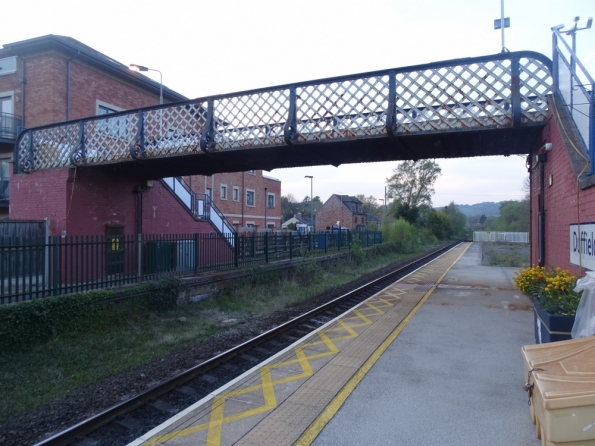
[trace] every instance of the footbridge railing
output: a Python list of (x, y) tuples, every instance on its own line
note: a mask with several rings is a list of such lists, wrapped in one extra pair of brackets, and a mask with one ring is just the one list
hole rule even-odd
[(374, 138), (492, 128), (529, 126), (543, 123), (547, 117), (546, 95), (552, 91), (551, 61), (543, 55), (532, 52), (516, 52), (440, 62), (253, 90), (134, 110), (30, 129), (22, 132), (15, 147), (15, 173), (85, 165), (96, 165), (129, 162), (145, 158), (158, 158), (233, 150)]
[(556, 91), (563, 99), (567, 108), (575, 123), (583, 140), (590, 159), (590, 175), (595, 174), (595, 82), (573, 50), (560, 33), (561, 27), (553, 27), (553, 74), (555, 82)]

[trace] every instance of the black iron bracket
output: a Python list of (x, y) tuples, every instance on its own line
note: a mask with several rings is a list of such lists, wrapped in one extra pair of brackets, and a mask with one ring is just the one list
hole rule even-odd
[(205, 125), (205, 129), (200, 138), (200, 147), (204, 152), (208, 153), (214, 150), (215, 146), (214, 135), (214, 102), (211, 97), (208, 101), (207, 120)]
[(297, 98), (296, 89), (295, 85), (290, 85), (290, 100), (288, 112), (288, 118), (285, 124), (284, 129), (284, 138), (285, 142), (289, 145), (295, 145), (297, 138), (297, 129), (296, 106), (296, 102)]
[(84, 122), (82, 119), (79, 124), (79, 132), (78, 141), (73, 151), (71, 152), (70, 159), (71, 164), (76, 165), (74, 166), (79, 166), (86, 163), (86, 153), (84, 135)]
[(394, 69), (389, 72), (389, 93), (387, 114), (386, 121), (386, 127), (388, 136), (392, 138), (396, 138), (396, 73)]
[(144, 136), (144, 114), (142, 108), (139, 112), (139, 119), (137, 132), (133, 143), (129, 149), (131, 157), (136, 160), (143, 159), (146, 153), (145, 151)]

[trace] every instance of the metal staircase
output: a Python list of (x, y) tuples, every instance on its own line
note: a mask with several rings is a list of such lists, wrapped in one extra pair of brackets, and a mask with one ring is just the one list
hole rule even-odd
[(162, 179), (162, 182), (179, 200), (194, 217), (199, 220), (209, 221), (219, 234), (223, 236), (229, 244), (233, 247), (235, 242), (234, 236), (236, 232), (234, 227), (228, 224), (223, 215), (215, 205), (207, 194), (196, 194), (185, 182), (182, 177), (170, 177)]

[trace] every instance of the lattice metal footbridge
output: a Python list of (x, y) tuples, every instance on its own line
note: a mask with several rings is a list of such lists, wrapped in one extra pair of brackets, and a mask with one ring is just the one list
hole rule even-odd
[(547, 118), (547, 96), (552, 90), (552, 63), (546, 56), (532, 52), (514, 52), (481, 57), (462, 59), (272, 87), (128, 111), (29, 129), (20, 134), (15, 149), (15, 174), (77, 166), (111, 171), (146, 179), (155, 179), (173, 176), (301, 166), (394, 160), (521, 154), (527, 153), (538, 138)]

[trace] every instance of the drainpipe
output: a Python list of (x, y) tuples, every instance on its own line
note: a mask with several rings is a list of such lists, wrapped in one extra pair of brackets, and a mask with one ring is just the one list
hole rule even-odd
[(538, 154), (538, 160), (540, 168), (540, 191), (538, 203), (539, 208), (538, 219), (539, 254), (538, 252), (539, 260), (539, 266), (545, 266), (545, 242), (546, 238), (545, 233), (545, 200), (544, 196), (545, 190), (545, 164), (547, 160), (547, 153)]
[(20, 79), (21, 87), (21, 108), (22, 126), (25, 127), (25, 86), (26, 82), (25, 73), (25, 62), (24, 58), (20, 57), (21, 61), (21, 67), (22, 75)]
[(242, 204), (241, 208), (242, 212), (242, 227), (245, 227), (244, 220), (244, 210), (245, 198), (244, 193), (245, 195), (244, 188), (244, 180), (245, 172), (242, 172), (242, 189), (240, 199)]
[(70, 101), (71, 97), (70, 90), (71, 83), (70, 79), (70, 75), (71, 61), (79, 55), (80, 55), (80, 51), (79, 51), (74, 55), (68, 59), (67, 64), (67, 87), (66, 108), (66, 121), (70, 121)]
[(142, 196), (143, 192), (142, 181), (140, 181), (138, 186), (137, 186), (135, 191), (137, 196), (137, 202), (136, 206), (137, 210), (136, 217), (136, 231), (137, 235), (142, 235), (142, 216), (143, 212), (142, 201)]

